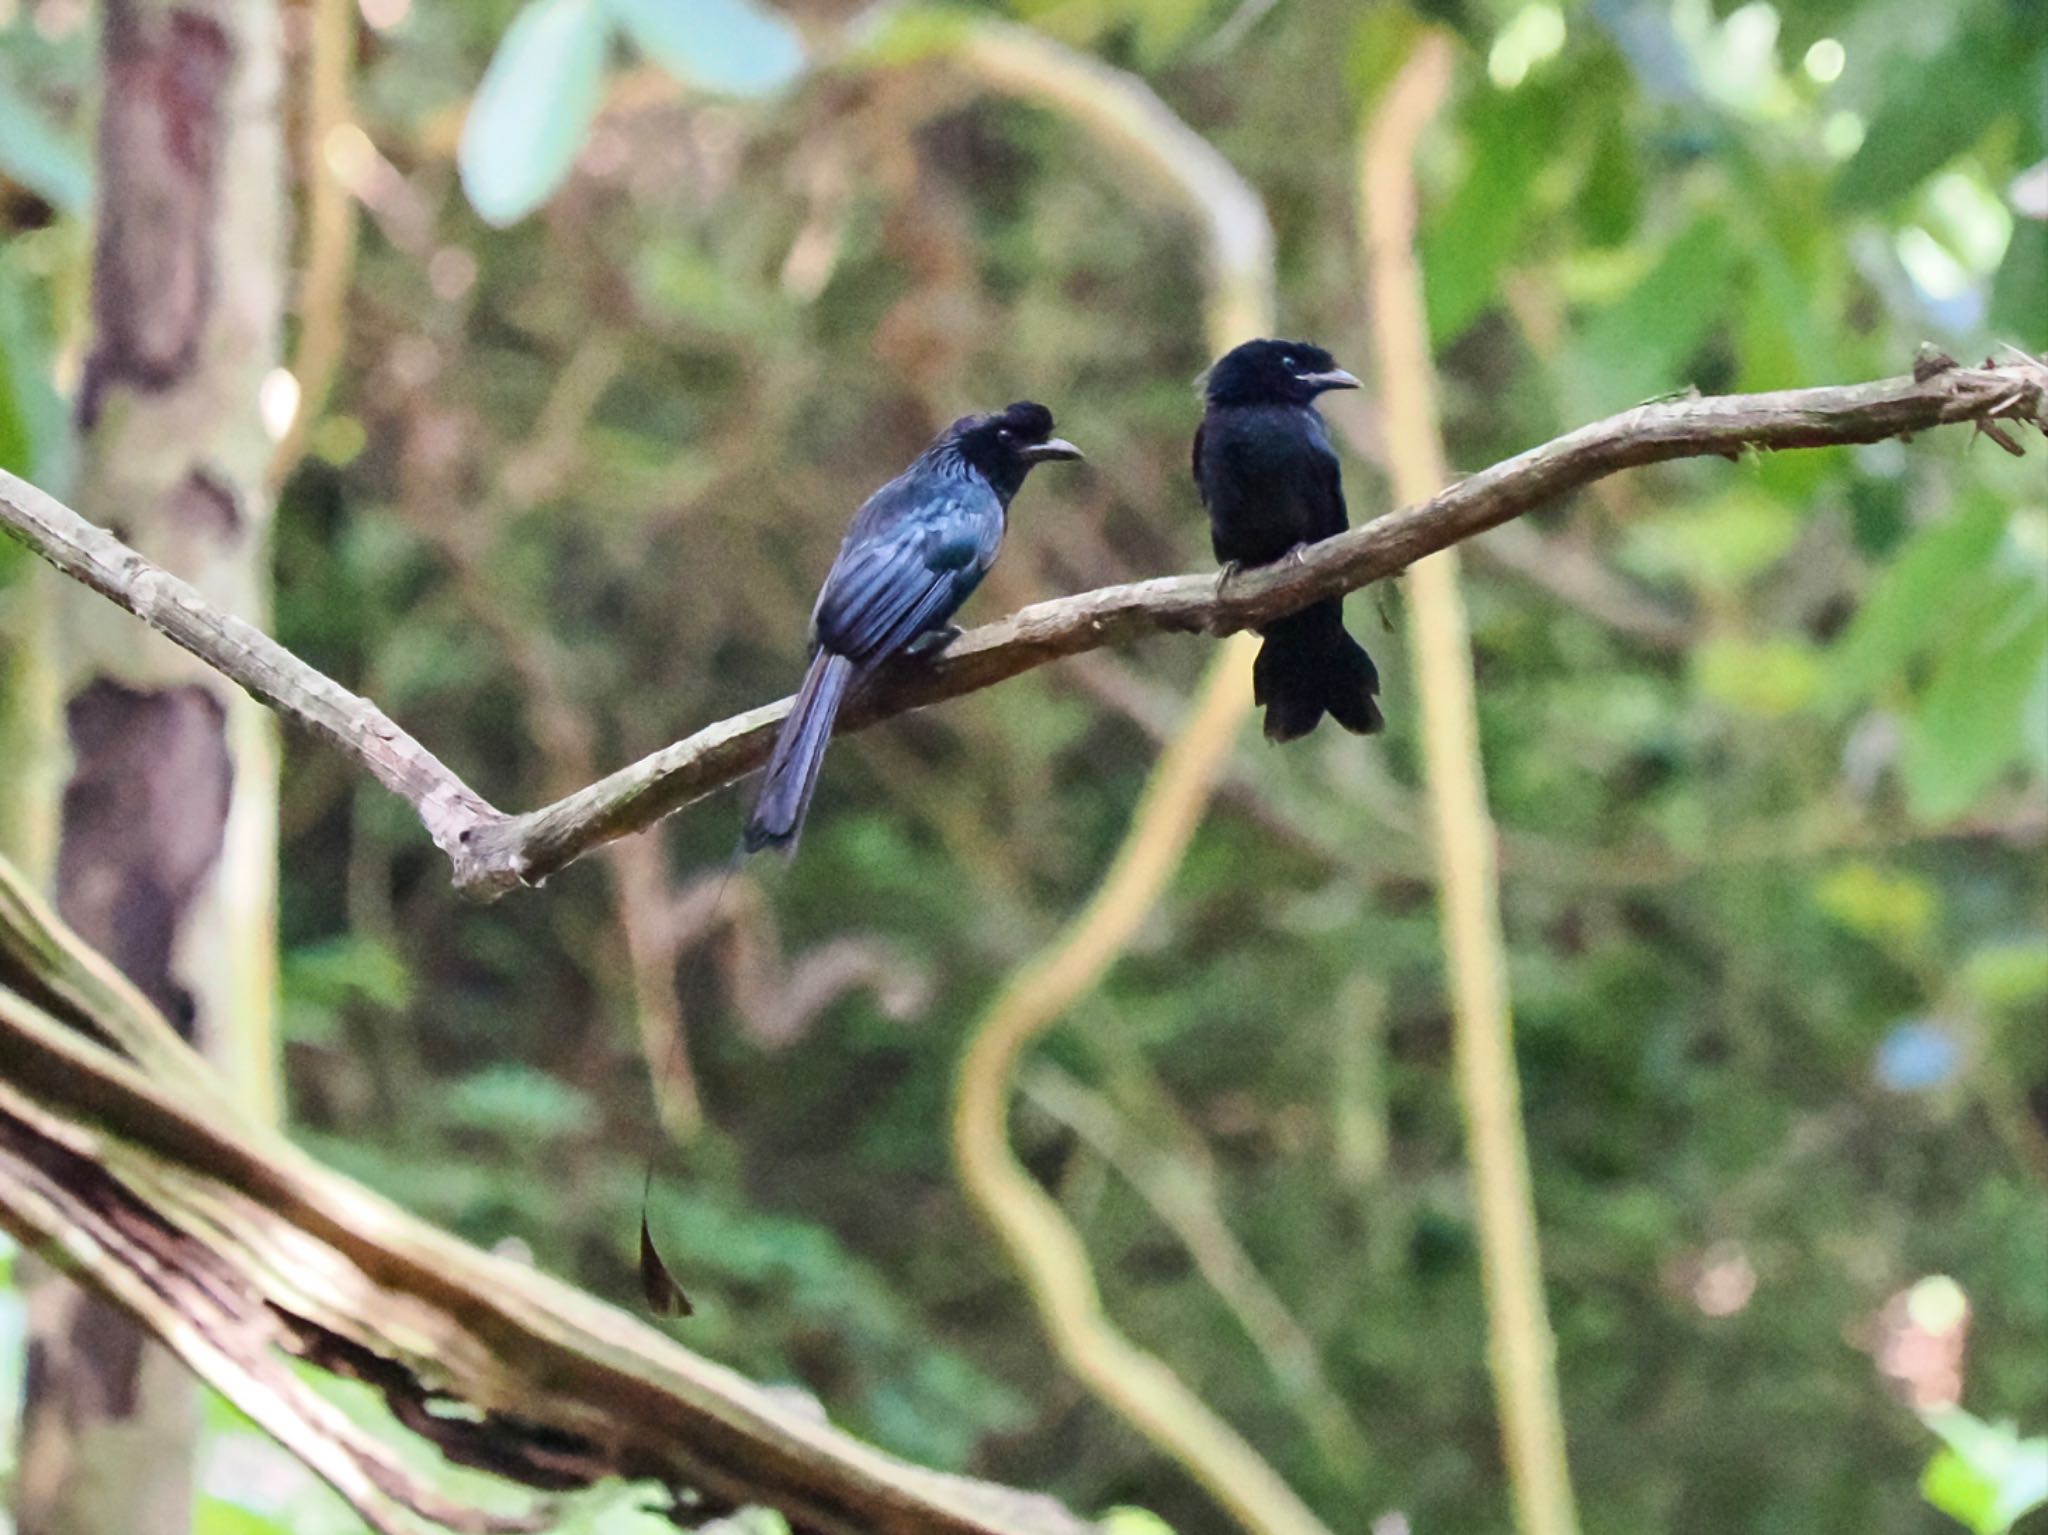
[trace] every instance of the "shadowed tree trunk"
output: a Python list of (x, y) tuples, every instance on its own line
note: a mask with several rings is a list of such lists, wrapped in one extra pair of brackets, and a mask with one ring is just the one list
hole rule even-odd
[[(79, 505), (216, 602), (260, 621), (266, 610), (264, 472), (273, 446), (258, 415), (259, 385), (277, 362), (282, 291), (282, 171), (277, 23), (271, 0), (104, 0), (91, 348), (78, 392)], [(214, 674), (137, 625), (114, 622), (90, 595), (70, 589), (50, 602), (49, 651), (57, 675), (54, 888), (59, 911), (268, 1112), (274, 1087), (269, 1023), (274, 979), (275, 745), (264, 713)], [(16, 1516), (21, 1535), (175, 1535), (189, 1527), (197, 1394), (181, 1366), (107, 1306), (44, 1272), (34, 1281)]]

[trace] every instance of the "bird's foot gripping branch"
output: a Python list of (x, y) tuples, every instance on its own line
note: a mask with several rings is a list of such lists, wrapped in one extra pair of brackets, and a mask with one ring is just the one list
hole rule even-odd
[[(1967, 422), (2007, 451), (2020, 450), (2006, 422), (2048, 430), (2048, 361), (2017, 352), (1972, 368), (1931, 353), (1908, 375), (1855, 385), (1651, 402), (1611, 416), (1474, 474), (1432, 498), (1311, 546), (1301, 558), (1246, 572), (1220, 587), (1212, 573), (1159, 578), (1038, 603), (961, 636), (937, 656), (915, 656), (885, 667), (840, 711), (840, 728), (855, 729), (908, 710), (985, 688), (1051, 661), (1161, 632), (1224, 634), (1265, 623), (1400, 572), (1407, 566), (1621, 470), (1680, 459), (1869, 443)], [(542, 809), (511, 816), (493, 807), (373, 703), (346, 690), (243, 621), (213, 609), (185, 585), (29, 484), (0, 471), (0, 524), (67, 575), (97, 590), (227, 676), (276, 711), (326, 739), (412, 805), (464, 891), (485, 900), (542, 880), (594, 848), (635, 831), (747, 774), (765, 762), (792, 701), (785, 699), (713, 724)]]

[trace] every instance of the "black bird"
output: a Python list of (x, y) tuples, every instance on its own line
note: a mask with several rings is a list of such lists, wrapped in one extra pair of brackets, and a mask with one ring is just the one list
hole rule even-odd
[(1044, 405), (1023, 400), (998, 413), (956, 419), (902, 474), (875, 492), (857, 512), (818, 597), (811, 624), (812, 662), (774, 747), (742, 839), (748, 852), (771, 846), (794, 852), (838, 711), (850, 688), (914, 644), (944, 643), (958, 633), (946, 622), (976, 588), (996, 557), (1005, 530), (1007, 507), (1035, 463), (1082, 457), (1072, 444), (1053, 436), (1054, 416)]
[[(1206, 411), (1193, 443), (1193, 476), (1211, 522), (1213, 551), (1225, 568), (1218, 589), (1240, 568), (1270, 564), (1345, 530), (1348, 524), (1338, 461), (1313, 402), (1322, 391), (1360, 386), (1325, 350), (1305, 343), (1266, 339), (1243, 343), (1222, 357), (1205, 375)], [(1376, 698), (1379, 677), (1369, 655), (1344, 629), (1341, 597), (1327, 599), (1260, 628), (1264, 640), (1254, 668), (1254, 699), (1265, 707), (1264, 734), (1275, 743), (1310, 733), (1326, 712), (1353, 733), (1372, 734), (1385, 726)]]

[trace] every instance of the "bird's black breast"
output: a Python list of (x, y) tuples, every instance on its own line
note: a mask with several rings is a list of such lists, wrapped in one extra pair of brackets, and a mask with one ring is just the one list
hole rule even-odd
[(1297, 545), (1320, 541), (1344, 530), (1348, 524), (1337, 460), (1319, 416), (1311, 409), (1286, 404), (1211, 408), (1196, 436), (1193, 468), (1197, 485), (1209, 516), (1217, 559), (1252, 566), (1275, 562)]

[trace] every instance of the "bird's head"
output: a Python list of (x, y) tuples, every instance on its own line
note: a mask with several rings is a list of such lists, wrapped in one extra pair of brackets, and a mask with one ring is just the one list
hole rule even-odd
[(942, 439), (1006, 498), (1018, 489), (1032, 466), (1042, 461), (1079, 459), (1083, 455), (1074, 445), (1053, 435), (1054, 417), (1046, 406), (1030, 401), (1019, 401), (993, 414), (964, 417), (954, 422)]
[(1329, 352), (1309, 343), (1272, 339), (1245, 342), (1221, 357), (1202, 378), (1207, 402), (1212, 405), (1307, 404), (1327, 390), (1361, 387), (1358, 378), (1338, 366)]

